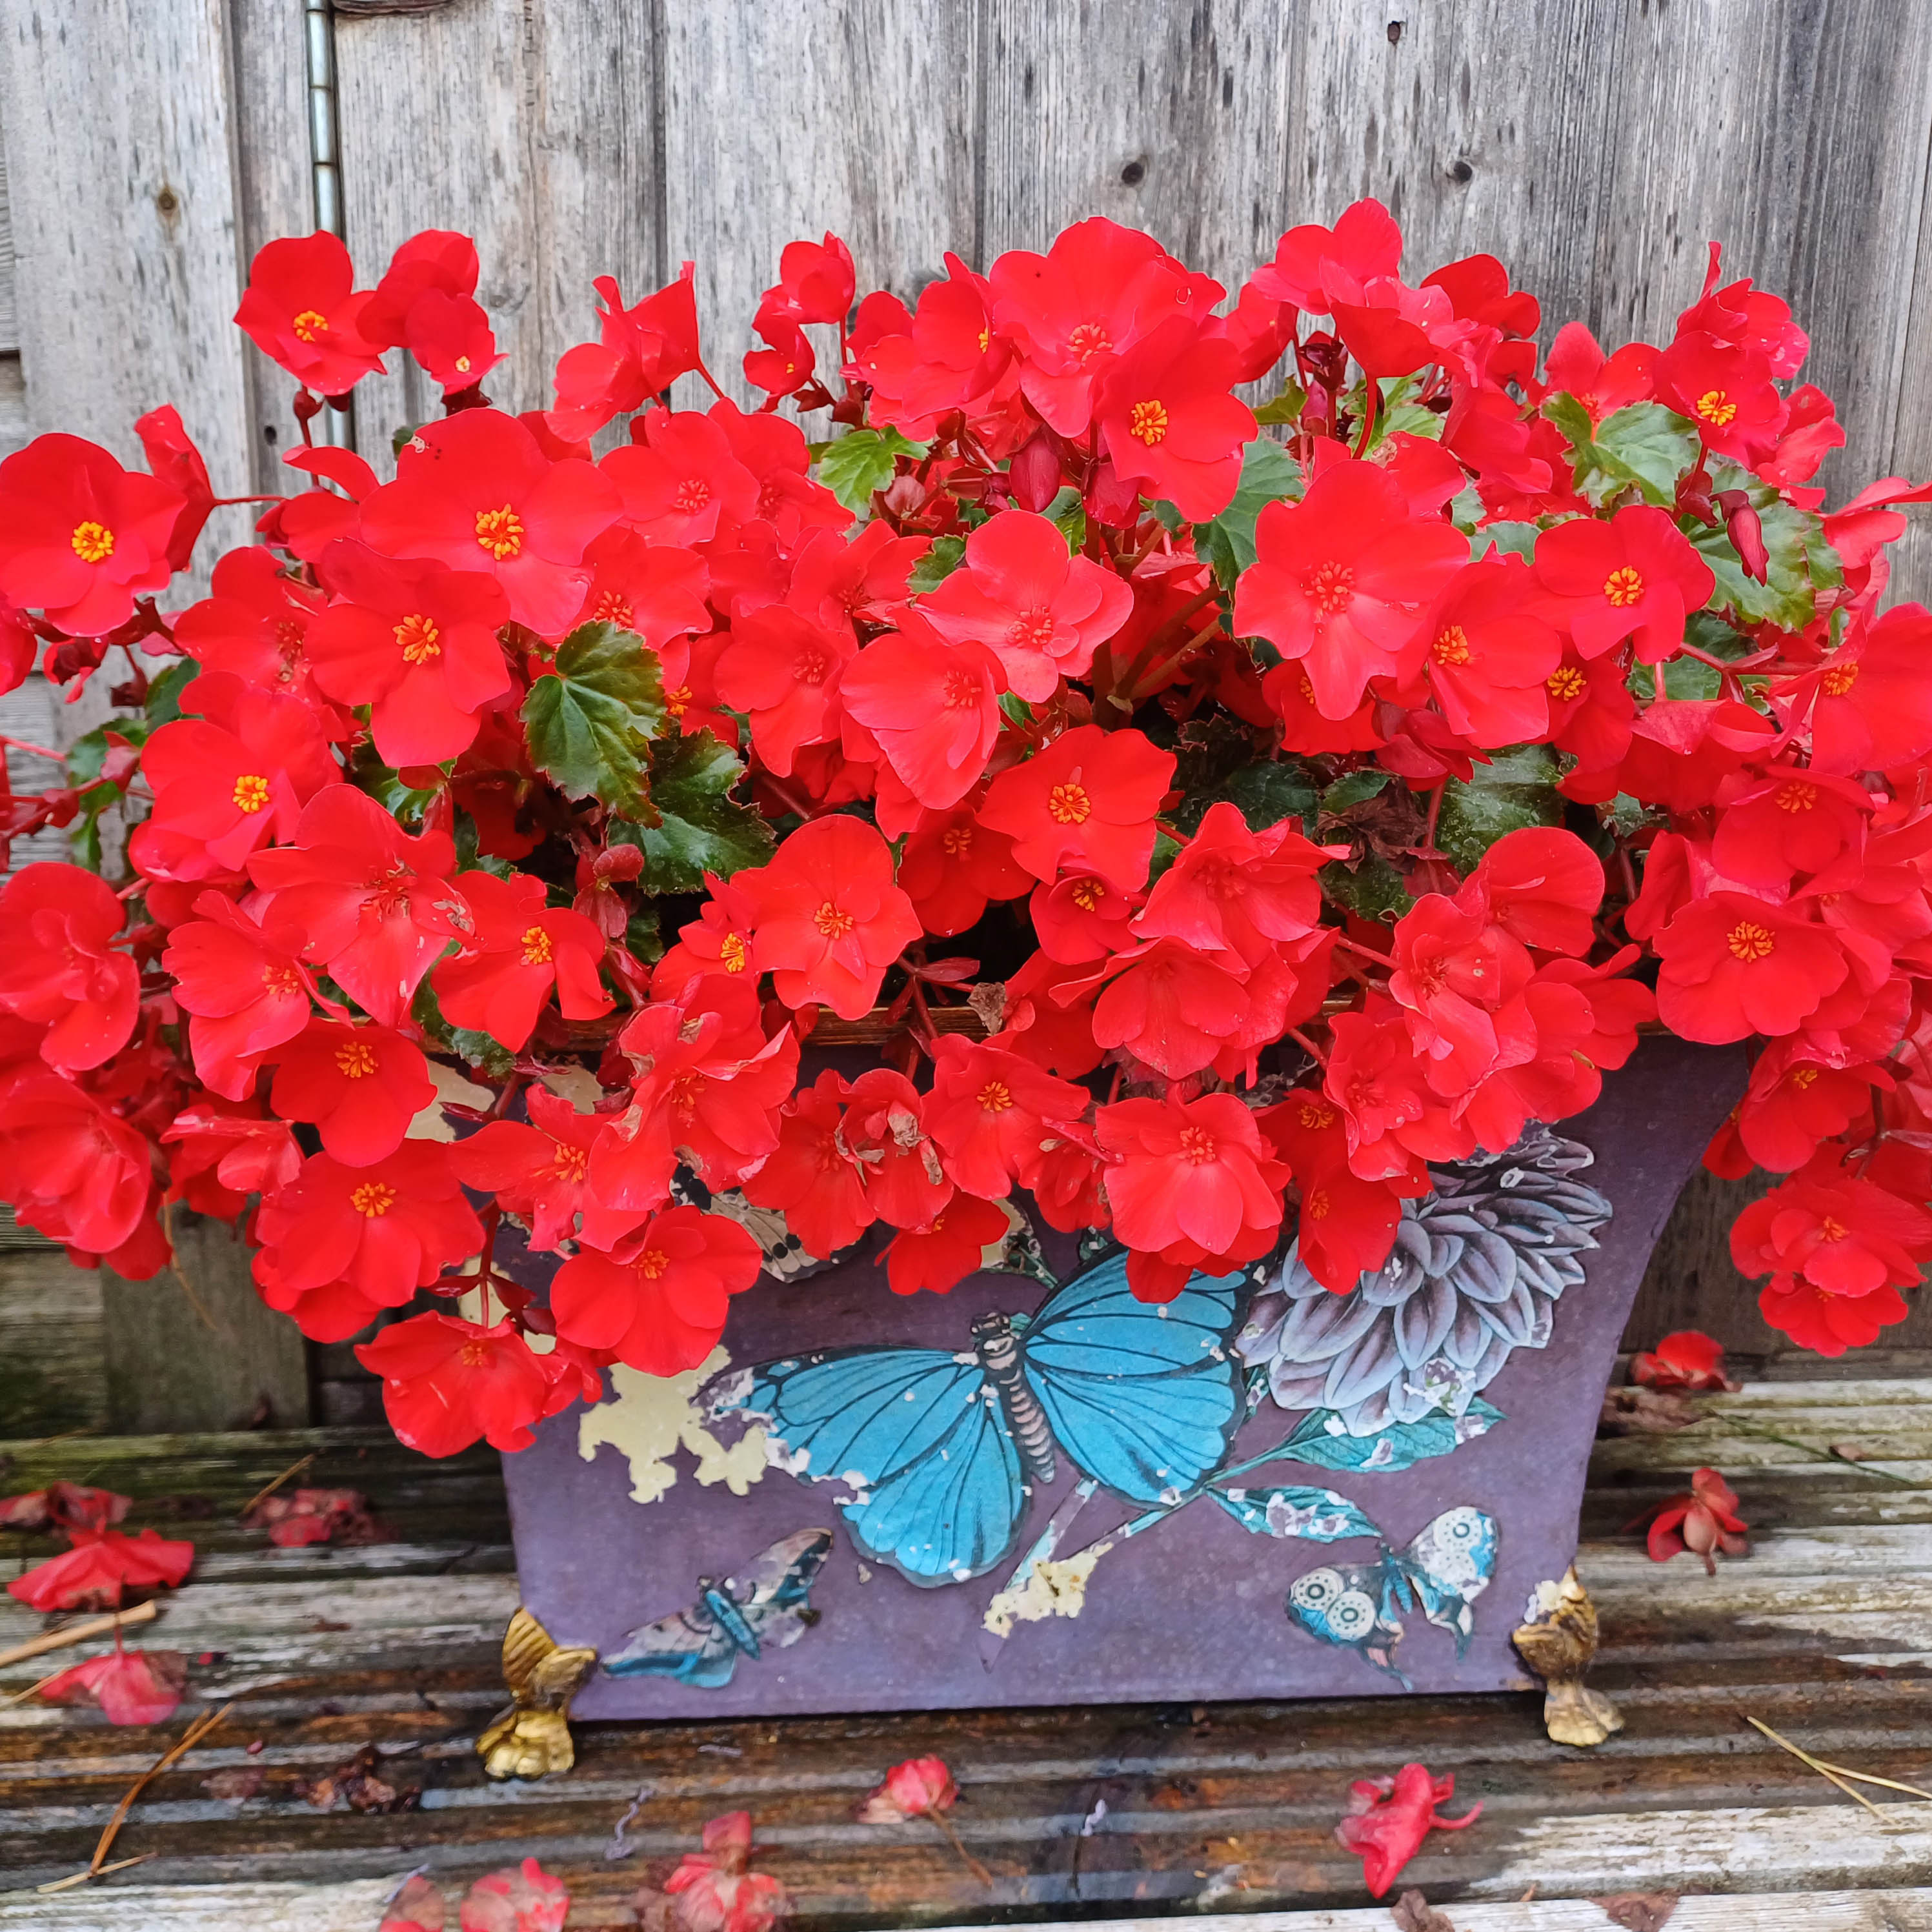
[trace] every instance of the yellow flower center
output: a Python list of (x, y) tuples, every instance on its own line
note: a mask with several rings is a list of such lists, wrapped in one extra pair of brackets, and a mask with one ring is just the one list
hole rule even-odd
[(1645, 594), (1645, 582), (1640, 574), (1634, 568), (1626, 565), (1613, 570), (1604, 581), (1604, 594), (1613, 608), (1626, 608), (1636, 603)]
[(354, 1209), (366, 1218), (374, 1219), (385, 1215), (396, 1200), (395, 1191), (387, 1184), (376, 1180), (359, 1184), (351, 1193), (350, 1202)]
[(950, 856), (956, 859), (962, 858), (971, 852), (974, 838), (974, 828), (969, 825), (956, 825), (949, 828), (941, 837), (942, 850)]
[(1091, 814), (1091, 803), (1088, 793), (1081, 784), (1071, 782), (1053, 786), (1047, 801), (1049, 815), (1060, 824), (1083, 824)]
[(86, 564), (98, 564), (110, 557), (115, 550), (115, 538), (112, 531), (97, 520), (85, 520), (76, 525), (70, 538), (71, 547), (77, 556)]
[(508, 505), (499, 508), (478, 512), (474, 526), (476, 540), (479, 546), (499, 562), (514, 559), (521, 553), (525, 532), (522, 520)]
[(1774, 938), (1762, 924), (1745, 920), (1736, 925), (1726, 937), (1726, 946), (1734, 957), (1747, 963), (1754, 963), (1768, 957), (1774, 950)]
[(1098, 879), (1089, 878), (1080, 880), (1072, 887), (1070, 896), (1078, 907), (1084, 911), (1092, 913), (1101, 902), (1105, 890)]
[(667, 714), (674, 719), (681, 718), (693, 700), (694, 693), (687, 684), (667, 692), (664, 700)]
[(1824, 672), (1820, 680), (1820, 688), (1825, 694), (1834, 698), (1844, 697), (1856, 683), (1859, 675), (1860, 666), (1854, 662), (1842, 664), (1834, 664)]
[(373, 1048), (365, 1042), (352, 1041), (342, 1043), (336, 1049), (334, 1058), (338, 1069), (344, 1077), (352, 1080), (367, 1077), (376, 1072), (376, 1059)]
[(607, 590), (600, 594), (594, 604), (591, 614), (593, 620), (611, 622), (622, 628), (630, 628), (634, 622), (634, 608), (630, 602), (616, 592)]
[(1824, 1240), (1832, 1242), (1841, 1241), (1846, 1238), (1848, 1231), (1845, 1226), (1834, 1217), (1828, 1216), (1822, 1218), (1820, 1225), (1820, 1232)]
[(412, 613), (394, 627), (394, 635), (406, 662), (413, 665), (440, 655), (440, 628), (430, 617), (421, 613)]
[(656, 1280), (664, 1274), (670, 1264), (670, 1258), (665, 1252), (654, 1249), (645, 1250), (638, 1258), (635, 1264), (640, 1273), (648, 1280)]
[(826, 899), (814, 914), (814, 922), (821, 934), (829, 940), (842, 939), (852, 931), (856, 923), (854, 916), (839, 909), (832, 900)]
[(232, 791), (232, 802), (243, 814), (252, 815), (265, 808), (270, 798), (270, 787), (265, 776), (255, 774), (244, 774), (237, 778)]
[(1737, 416), (1737, 405), (1729, 400), (1726, 391), (1714, 388), (1700, 396), (1694, 404), (1694, 412), (1700, 419), (1717, 428), (1727, 426)]
[(673, 494), (673, 506), (680, 514), (693, 514), (706, 508), (712, 500), (712, 493), (708, 482), (701, 478), (688, 478), (678, 484)]
[(472, 366), (471, 358), (466, 355), (458, 357), (454, 366), (459, 373), (468, 373)]
[(550, 936), (541, 925), (532, 924), (521, 936), (522, 960), (526, 966), (536, 966), (550, 964), (554, 958)]
[(588, 1150), (572, 1144), (554, 1142), (553, 1173), (559, 1178), (573, 1185), (581, 1184), (587, 1174)]
[(1334, 1125), (1336, 1118), (1334, 1110), (1324, 1104), (1304, 1100), (1299, 1106), (1299, 1118), (1303, 1128), (1310, 1130), (1326, 1130)]
[(948, 673), (945, 683), (945, 704), (950, 710), (976, 707), (981, 699), (982, 688), (980, 680), (968, 671), (956, 670)]
[(1807, 1090), (1819, 1078), (1819, 1070), (1814, 1066), (1802, 1066), (1794, 1070), (1790, 1077), (1792, 1084), (1800, 1091)]
[(1152, 446), (1165, 440), (1170, 423), (1168, 412), (1161, 401), (1150, 399), (1136, 403), (1130, 410), (1129, 423), (1130, 434), (1144, 445)]
[(1191, 1125), (1183, 1129), (1179, 1136), (1179, 1152), (1183, 1159), (1192, 1165), (1205, 1165), (1216, 1160), (1219, 1150), (1216, 1138), (1204, 1129)]
[(1089, 322), (1076, 326), (1070, 334), (1067, 346), (1084, 364), (1095, 356), (1112, 350), (1111, 336), (1103, 323)]
[(1304, 1204), (1304, 1213), (1310, 1219), (1318, 1220), (1327, 1217), (1331, 1209), (1330, 1197), (1326, 1190), (1318, 1189), (1306, 1197)]
[(746, 942), (741, 935), (734, 932), (726, 934), (721, 943), (719, 950), (720, 962), (726, 973), (734, 974), (742, 972), (747, 963), (748, 950)]
[(1816, 805), (1818, 792), (1816, 786), (1809, 782), (1794, 780), (1784, 784), (1774, 795), (1774, 802), (1779, 809), (1790, 814), (1814, 809)]
[(1319, 564), (1304, 578), (1304, 591), (1318, 610), (1325, 614), (1334, 614), (1346, 608), (1354, 598), (1354, 576), (1352, 568), (1331, 561)]
[(1051, 610), (1043, 607), (1034, 607), (1019, 613), (1007, 632), (1007, 644), (1019, 648), (1038, 650), (1045, 646), (1054, 635), (1055, 623)]
[(1434, 640), (1431, 652), (1437, 662), (1452, 667), (1468, 663), (1472, 653), (1466, 632), (1460, 626), (1451, 625), (1444, 628)]
[(1582, 672), (1575, 666), (1564, 666), (1560, 668), (1546, 680), (1546, 689), (1552, 698), (1563, 702), (1572, 700), (1582, 695), (1586, 686), (1586, 680)]
[(995, 1112), (1006, 1111), (1015, 1104), (1010, 1089), (1004, 1082), (995, 1080), (988, 1082), (980, 1091), (977, 1097), (977, 1102), (982, 1109)]
[(305, 343), (314, 343), (328, 327), (327, 319), (320, 313), (312, 309), (305, 309), (293, 316), (292, 325), (293, 332), (298, 339)]
[(482, 1368), (488, 1365), (490, 1352), (481, 1343), (472, 1341), (465, 1343), (458, 1352), (458, 1359), (461, 1366), (472, 1369)]

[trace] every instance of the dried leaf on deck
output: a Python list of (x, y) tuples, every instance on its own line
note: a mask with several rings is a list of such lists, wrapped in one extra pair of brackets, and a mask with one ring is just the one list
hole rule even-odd
[(1664, 1892), (1615, 1895), (1593, 1900), (1615, 1924), (1625, 1929), (1625, 1932), (1661, 1932), (1674, 1913), (1679, 1901), (1677, 1894)]
[(111, 1725), (146, 1726), (164, 1723), (181, 1702), (186, 1685), (186, 1658), (177, 1650), (137, 1650), (109, 1652), (63, 1670), (39, 1687), (39, 1696), (47, 1703), (99, 1708)]
[(1453, 1922), (1443, 1912), (1430, 1905), (1419, 1891), (1412, 1889), (1404, 1892), (1391, 1910), (1391, 1915), (1400, 1932), (1456, 1932)]
[(1698, 1406), (1684, 1395), (1644, 1387), (1631, 1387), (1606, 1390), (1599, 1421), (1598, 1435), (1613, 1436), (1671, 1432), (1694, 1425), (1703, 1418)]
[(420, 1786), (397, 1787), (376, 1774), (382, 1759), (376, 1745), (365, 1745), (352, 1757), (324, 1776), (298, 1787), (298, 1793), (318, 1810), (332, 1810), (340, 1803), (358, 1814), (388, 1814), (412, 1810), (419, 1806), (422, 1793)]
[(526, 1858), (518, 1867), (504, 1868), (476, 1881), (463, 1900), (460, 1914), (460, 1932), (559, 1932), (569, 1909), (569, 1894), (560, 1880), (544, 1870), (534, 1858)]
[(410, 1874), (389, 1900), (377, 1932), (443, 1932), (447, 1922), (447, 1905), (440, 1888), (420, 1872)]
[(209, 1797), (223, 1802), (241, 1802), (255, 1796), (262, 1788), (266, 1780), (266, 1772), (258, 1765), (226, 1768), (214, 1772), (201, 1781), (201, 1789)]
[(252, 1505), (242, 1518), (245, 1527), (268, 1529), (270, 1541), (278, 1546), (298, 1546), (323, 1543), (352, 1545), (394, 1540), (393, 1532), (375, 1519), (362, 1492), (347, 1489), (298, 1489), (289, 1493), (268, 1496)]

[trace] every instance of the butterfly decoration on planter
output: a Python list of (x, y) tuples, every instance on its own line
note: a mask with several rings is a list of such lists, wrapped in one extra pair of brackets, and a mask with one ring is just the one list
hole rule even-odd
[(786, 1648), (796, 1642), (819, 1617), (808, 1600), (812, 1585), (833, 1543), (831, 1529), (805, 1529), (770, 1546), (752, 1560), (741, 1575), (721, 1582), (700, 1576), (697, 1601), (692, 1606), (630, 1631), (623, 1647), (602, 1659), (602, 1670), (610, 1676), (661, 1676), (692, 1688), (719, 1688), (731, 1682), (741, 1655), (758, 1660), (767, 1647)]
[(1370, 1563), (1322, 1566), (1298, 1577), (1288, 1592), (1286, 1609), (1292, 1623), (1322, 1642), (1354, 1649), (1366, 1661), (1411, 1689), (1411, 1682), (1394, 1660), (1394, 1652), (1406, 1633), (1401, 1614), (1420, 1606), (1426, 1621), (1454, 1635), (1459, 1659), (1465, 1654), (1473, 1631), (1472, 1603), (1488, 1586), (1493, 1576), (1499, 1541), (1498, 1526), (1492, 1516), (1466, 1504), (1442, 1513), (1400, 1551), (1385, 1546), (1379, 1558)]
[(993, 1570), (1014, 1550), (1033, 1489), (1054, 1480), (1061, 1454), (1088, 1480), (1131, 1503), (1174, 1508), (1194, 1494), (1220, 1465), (1246, 1412), (1245, 1376), (1229, 1346), (1247, 1306), (1248, 1274), (1196, 1277), (1169, 1303), (1151, 1305), (1134, 1298), (1118, 1252), (1058, 1288), (1033, 1316), (988, 1312), (976, 1320), (965, 1351), (874, 1346), (815, 1352), (735, 1370), (712, 1386), (710, 1413), (764, 1424), (773, 1460), (808, 1481), (842, 1481), (854, 1493), (838, 1506), (856, 1548), (922, 1587), (964, 1582)]

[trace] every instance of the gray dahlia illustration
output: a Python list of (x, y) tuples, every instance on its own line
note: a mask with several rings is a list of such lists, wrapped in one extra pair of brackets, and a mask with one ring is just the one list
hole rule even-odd
[(1330, 1293), (1305, 1268), (1292, 1245), (1271, 1286), (1256, 1298), (1236, 1346), (1250, 1365), (1265, 1367), (1274, 1402), (1286, 1410), (1332, 1409), (1352, 1436), (1364, 1436), (1440, 1412), (1459, 1418), (1518, 1348), (1543, 1348), (1550, 1339), (1557, 1300), (1584, 1279), (1582, 1258), (1612, 1211), (1605, 1197), (1576, 1176), (1594, 1159), (1589, 1149), (1533, 1122), (1509, 1151), (1431, 1168), (1435, 1191), (1404, 1204), (1394, 1245), (1384, 1265), (1344, 1295)]

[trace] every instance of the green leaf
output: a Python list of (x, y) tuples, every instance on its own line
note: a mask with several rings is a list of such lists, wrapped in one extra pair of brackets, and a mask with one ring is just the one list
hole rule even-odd
[(1270, 1486), (1258, 1488), (1210, 1489), (1206, 1492), (1243, 1527), (1254, 1534), (1327, 1543), (1360, 1538), (1381, 1538), (1379, 1528), (1348, 1498), (1332, 1490), (1298, 1486)]
[(1511, 831), (1534, 825), (1560, 824), (1564, 802), (1555, 788), (1559, 771), (1555, 756), (1546, 746), (1529, 745), (1496, 752), (1490, 764), (1476, 766), (1470, 783), (1447, 780), (1436, 832), (1437, 845), (1465, 872), (1472, 869), (1491, 844)]
[(150, 682), (142, 709), (150, 730), (176, 720), (182, 715), (178, 697), (183, 688), (200, 674), (202, 668), (196, 660), (184, 658), (168, 665)]
[(1052, 520), (1060, 530), (1067, 544), (1070, 554), (1077, 554), (1083, 550), (1087, 539), (1087, 520), (1084, 502), (1076, 499), (1071, 506), (1052, 516)]
[(922, 595), (933, 590), (963, 562), (966, 540), (956, 536), (943, 536), (934, 539), (929, 550), (914, 567), (908, 580), (910, 590), (914, 595)]
[(1536, 524), (1506, 520), (1481, 525), (1471, 534), (1472, 557), (1479, 559), (1492, 550), (1517, 555), (1532, 560), (1535, 543), (1540, 532)]
[(106, 758), (110, 733), (136, 748), (144, 744), (150, 732), (149, 724), (142, 718), (122, 716), (88, 732), (69, 747), (65, 757), (65, 767), (70, 783), (77, 787), (88, 784), (100, 776)]
[(1266, 426), (1288, 426), (1298, 422), (1306, 402), (1306, 392), (1299, 385), (1290, 380), (1276, 395), (1257, 406), (1254, 412), (1257, 424)]
[(895, 429), (856, 429), (825, 446), (816, 465), (818, 478), (855, 516), (868, 508), (874, 494), (890, 484), (897, 472), (897, 459), (902, 455), (923, 457), (927, 446), (910, 440)]
[(701, 891), (706, 870), (726, 878), (744, 867), (765, 863), (776, 848), (772, 830), (753, 806), (730, 797), (745, 771), (742, 760), (706, 730), (694, 735), (656, 741), (651, 746), (648, 814), (635, 824), (620, 823), (611, 826), (611, 842), (637, 844), (646, 856), (640, 888), (652, 895)]
[(1260, 512), (1272, 502), (1300, 497), (1305, 487), (1300, 467), (1280, 444), (1264, 436), (1249, 442), (1244, 448), (1240, 478), (1231, 502), (1215, 519), (1195, 526), (1194, 537), (1197, 554), (1209, 562), (1222, 587), (1231, 590), (1239, 574), (1256, 561), (1255, 528)]
[(1224, 800), (1234, 804), (1252, 830), (1264, 830), (1288, 818), (1298, 820), (1304, 830), (1317, 805), (1317, 794), (1302, 770), (1295, 766), (1270, 761), (1246, 766), (1230, 772), (1216, 785), (1186, 796), (1172, 816), (1174, 823), (1191, 837), (1198, 830), (1209, 807)]
[(433, 1043), (459, 1058), (467, 1066), (493, 1080), (506, 1079), (512, 1072), (516, 1056), (485, 1032), (452, 1027), (443, 1016), (429, 979), (425, 977), (420, 983), (411, 1004), (411, 1016)]
[(1717, 585), (1708, 608), (1713, 611), (1729, 610), (1745, 625), (1768, 622), (1790, 631), (1802, 631), (1814, 620), (1819, 591), (1837, 588), (1843, 581), (1843, 563), (1824, 538), (1822, 520), (1785, 503), (1774, 491), (1734, 466), (1725, 466), (1712, 479), (1716, 488), (1744, 488), (1757, 511), (1767, 556), (1767, 580), (1761, 584), (1747, 574), (1726, 526), (1706, 526), (1693, 534), (1690, 540), (1713, 571)]
[(638, 636), (608, 621), (584, 624), (566, 638), (556, 651), (554, 670), (534, 682), (521, 708), (532, 762), (570, 798), (596, 797), (617, 811), (634, 818), (646, 808), (644, 770), (652, 734), (664, 718), (664, 705), (658, 662)]
[(1391, 782), (1394, 774), (1384, 770), (1365, 768), (1346, 775), (1327, 788), (1320, 796), (1320, 813), (1324, 817), (1340, 817), (1354, 806), (1378, 795)]
[(1438, 1412), (1414, 1422), (1394, 1424), (1372, 1437), (1352, 1436), (1334, 1412), (1317, 1409), (1307, 1415), (1284, 1444), (1283, 1459), (1336, 1471), (1392, 1473), (1407, 1470), (1418, 1462), (1448, 1454), (1466, 1442), (1485, 1434), (1504, 1417), (1487, 1401), (1476, 1397), (1460, 1418)]
[(1406, 914), (1414, 903), (1396, 868), (1378, 854), (1370, 853), (1355, 862), (1335, 861), (1323, 866), (1317, 877), (1323, 894), (1330, 902), (1366, 920), (1391, 921)]
[(1168, 870), (1183, 849), (1180, 842), (1165, 830), (1157, 828), (1150, 860), (1148, 882), (1149, 887)]
[(1587, 454), (1591, 469), (1610, 481), (1612, 490), (1635, 484), (1648, 502), (1668, 508), (1674, 504), (1678, 483), (1696, 464), (1701, 447), (1696, 429), (1688, 421), (1658, 402), (1635, 402), (1612, 413), (1598, 424)]

